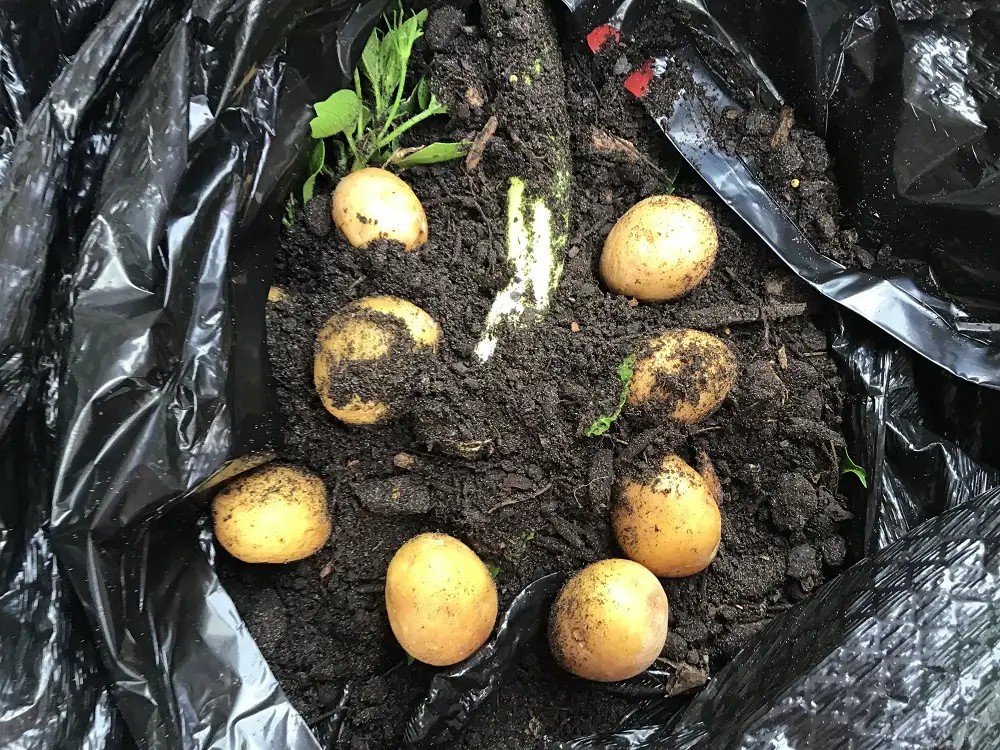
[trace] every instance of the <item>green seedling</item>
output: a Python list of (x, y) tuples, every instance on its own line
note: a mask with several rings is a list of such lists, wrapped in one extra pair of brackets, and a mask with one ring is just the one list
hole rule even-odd
[(485, 563), (486, 567), (490, 574), (495, 581), (501, 571), (501, 567), (499, 565), (492, 563)]
[(868, 489), (868, 483), (865, 469), (855, 463), (851, 458), (845, 447), (840, 464), (840, 472), (841, 476), (849, 474), (856, 476), (864, 488)]
[(584, 432), (586, 437), (597, 437), (605, 434), (620, 415), (626, 402), (632, 380), (634, 375), (635, 355), (629, 355), (618, 365), (617, 374), (622, 386), (615, 410), (609, 415), (598, 417)]
[[(374, 30), (366, 43), (359, 66), (354, 72), (354, 87), (337, 91), (314, 105), (316, 115), (310, 122), (311, 133), (316, 142), (311, 154), (307, 176), (303, 189), (303, 198), (306, 202), (312, 197), (317, 176), (328, 171), (334, 175), (347, 171), (348, 163), (352, 172), (374, 164), (398, 170), (460, 158), (467, 154), (468, 142), (440, 143), (401, 149), (398, 141), (402, 135), (427, 118), (447, 112), (447, 107), (434, 96), (428, 78), (421, 78), (407, 94), (406, 77), (413, 45), (423, 34), (423, 25), (428, 15), (426, 9), (407, 18), (402, 10), (394, 12), (385, 32)], [(328, 160), (335, 154), (333, 166)]]

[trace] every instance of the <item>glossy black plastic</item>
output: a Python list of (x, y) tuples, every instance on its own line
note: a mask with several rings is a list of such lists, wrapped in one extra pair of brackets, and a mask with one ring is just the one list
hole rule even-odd
[[(278, 438), (266, 377), (263, 311), (283, 205), (307, 138), (308, 105), (342, 83), (383, 3), (304, 0), (52, 0), (6, 3), (0, 11), (0, 475), (0, 733), (4, 748), (112, 750), (123, 748), (321, 748), (334, 740), (352, 692), (311, 732), (287, 701), (215, 574), (201, 499), (210, 487), (274, 454)], [(996, 18), (987, 2), (767, 0), (751, 15), (731, 1), (678, 0), (690, 14), (696, 37), (737, 51), (775, 98), (801, 103), (836, 147), (845, 202), (878, 230), (932, 263), (941, 285), (980, 318), (921, 293), (905, 279), (882, 280), (842, 270), (804, 244), (748, 169), (705, 145), (703, 111), (683, 105), (661, 124), (697, 169), (803, 278), (895, 337), (889, 338), (845, 312), (832, 342), (852, 386), (849, 433), (852, 450), (871, 472), (863, 546), (870, 557), (773, 623), (677, 717), (667, 717), (662, 700), (646, 700), (607, 735), (556, 742), (552, 748), (877, 747), (891, 731), (916, 746), (990, 746), (998, 742), (990, 711), (1000, 640), (994, 579), (999, 545), (997, 473), (990, 467), (997, 404), (976, 387), (941, 378), (897, 339), (968, 381), (998, 384), (992, 326), (998, 263), (988, 251), (995, 228)], [(562, 575), (537, 580), (516, 598), (490, 642), (467, 662), (437, 676), (406, 726), (406, 748), (449, 747), (469, 717), (502, 683), (525, 643), (538, 636)], [(637, 0), (619, 9), (579, 2), (577, 18), (628, 23), (646, 6)], [(639, 697), (656, 690), (660, 674), (621, 688)], [(712, 74), (691, 49), (689, 59), (708, 86)]]

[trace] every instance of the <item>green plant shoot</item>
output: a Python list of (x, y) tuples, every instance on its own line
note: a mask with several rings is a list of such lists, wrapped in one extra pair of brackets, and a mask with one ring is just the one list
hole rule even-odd
[(616, 407), (612, 414), (599, 417), (583, 433), (588, 437), (597, 437), (605, 434), (620, 415), (626, 402), (632, 380), (634, 375), (635, 355), (629, 355), (618, 365), (617, 374), (622, 386)]
[(414, 148), (401, 149), (398, 142), (402, 135), (427, 118), (447, 112), (447, 107), (436, 99), (426, 78), (421, 78), (407, 95), (406, 88), (407, 69), (414, 43), (421, 37), (428, 13), (426, 9), (407, 18), (402, 10), (395, 11), (387, 21), (388, 29), (383, 33), (373, 30), (363, 51), (359, 67), (354, 73), (354, 89), (341, 89), (314, 105), (316, 115), (310, 122), (312, 137), (319, 142), (312, 153), (303, 194), (304, 201), (312, 196), (317, 176), (324, 170), (328, 148), (323, 146), (326, 138), (337, 143), (349, 158), (351, 172), (373, 165), (391, 166), (398, 170), (460, 158), (467, 153), (470, 143), (435, 143)]
[(840, 475), (852, 474), (857, 477), (864, 488), (868, 489), (868, 483), (865, 469), (855, 463), (849, 455), (845, 448), (840, 463)]

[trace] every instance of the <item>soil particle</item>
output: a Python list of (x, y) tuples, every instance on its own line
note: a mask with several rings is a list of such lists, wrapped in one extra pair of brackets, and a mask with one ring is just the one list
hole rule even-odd
[(370, 512), (382, 515), (411, 515), (427, 513), (433, 506), (426, 483), (406, 474), (406, 476), (368, 479), (351, 483), (352, 488), (362, 506)]
[(425, 25), (425, 39), (430, 50), (439, 51), (445, 50), (459, 33), (466, 22), (465, 14), (459, 9), (451, 5), (442, 5), (431, 12)]
[(788, 532), (801, 531), (818, 506), (818, 497), (815, 489), (808, 479), (799, 473), (787, 473), (780, 476), (769, 499), (772, 519), (778, 528)]
[(811, 584), (820, 574), (819, 556), (815, 547), (808, 544), (802, 544), (791, 549), (788, 554), (788, 565), (787, 570), (789, 576), (798, 580), (808, 590), (806, 583)]
[(824, 564), (831, 567), (837, 568), (842, 567), (846, 559), (847, 549), (845, 539), (837, 534), (826, 538), (822, 540), (819, 546)]
[(331, 193), (316, 193), (305, 206), (304, 213), (305, 223), (310, 232), (317, 237), (325, 237), (330, 233), (333, 224), (331, 210)]

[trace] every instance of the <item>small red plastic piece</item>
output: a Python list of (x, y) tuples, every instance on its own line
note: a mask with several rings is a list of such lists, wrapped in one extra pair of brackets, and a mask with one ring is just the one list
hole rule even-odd
[(609, 25), (603, 25), (595, 28), (587, 35), (587, 43), (591, 51), (596, 54), (608, 41), (620, 42), (620, 32), (615, 28)]
[(654, 78), (653, 69), (653, 60), (649, 59), (643, 63), (641, 67), (628, 76), (624, 83), (624, 87), (637, 98), (640, 98), (647, 93), (650, 84)]

